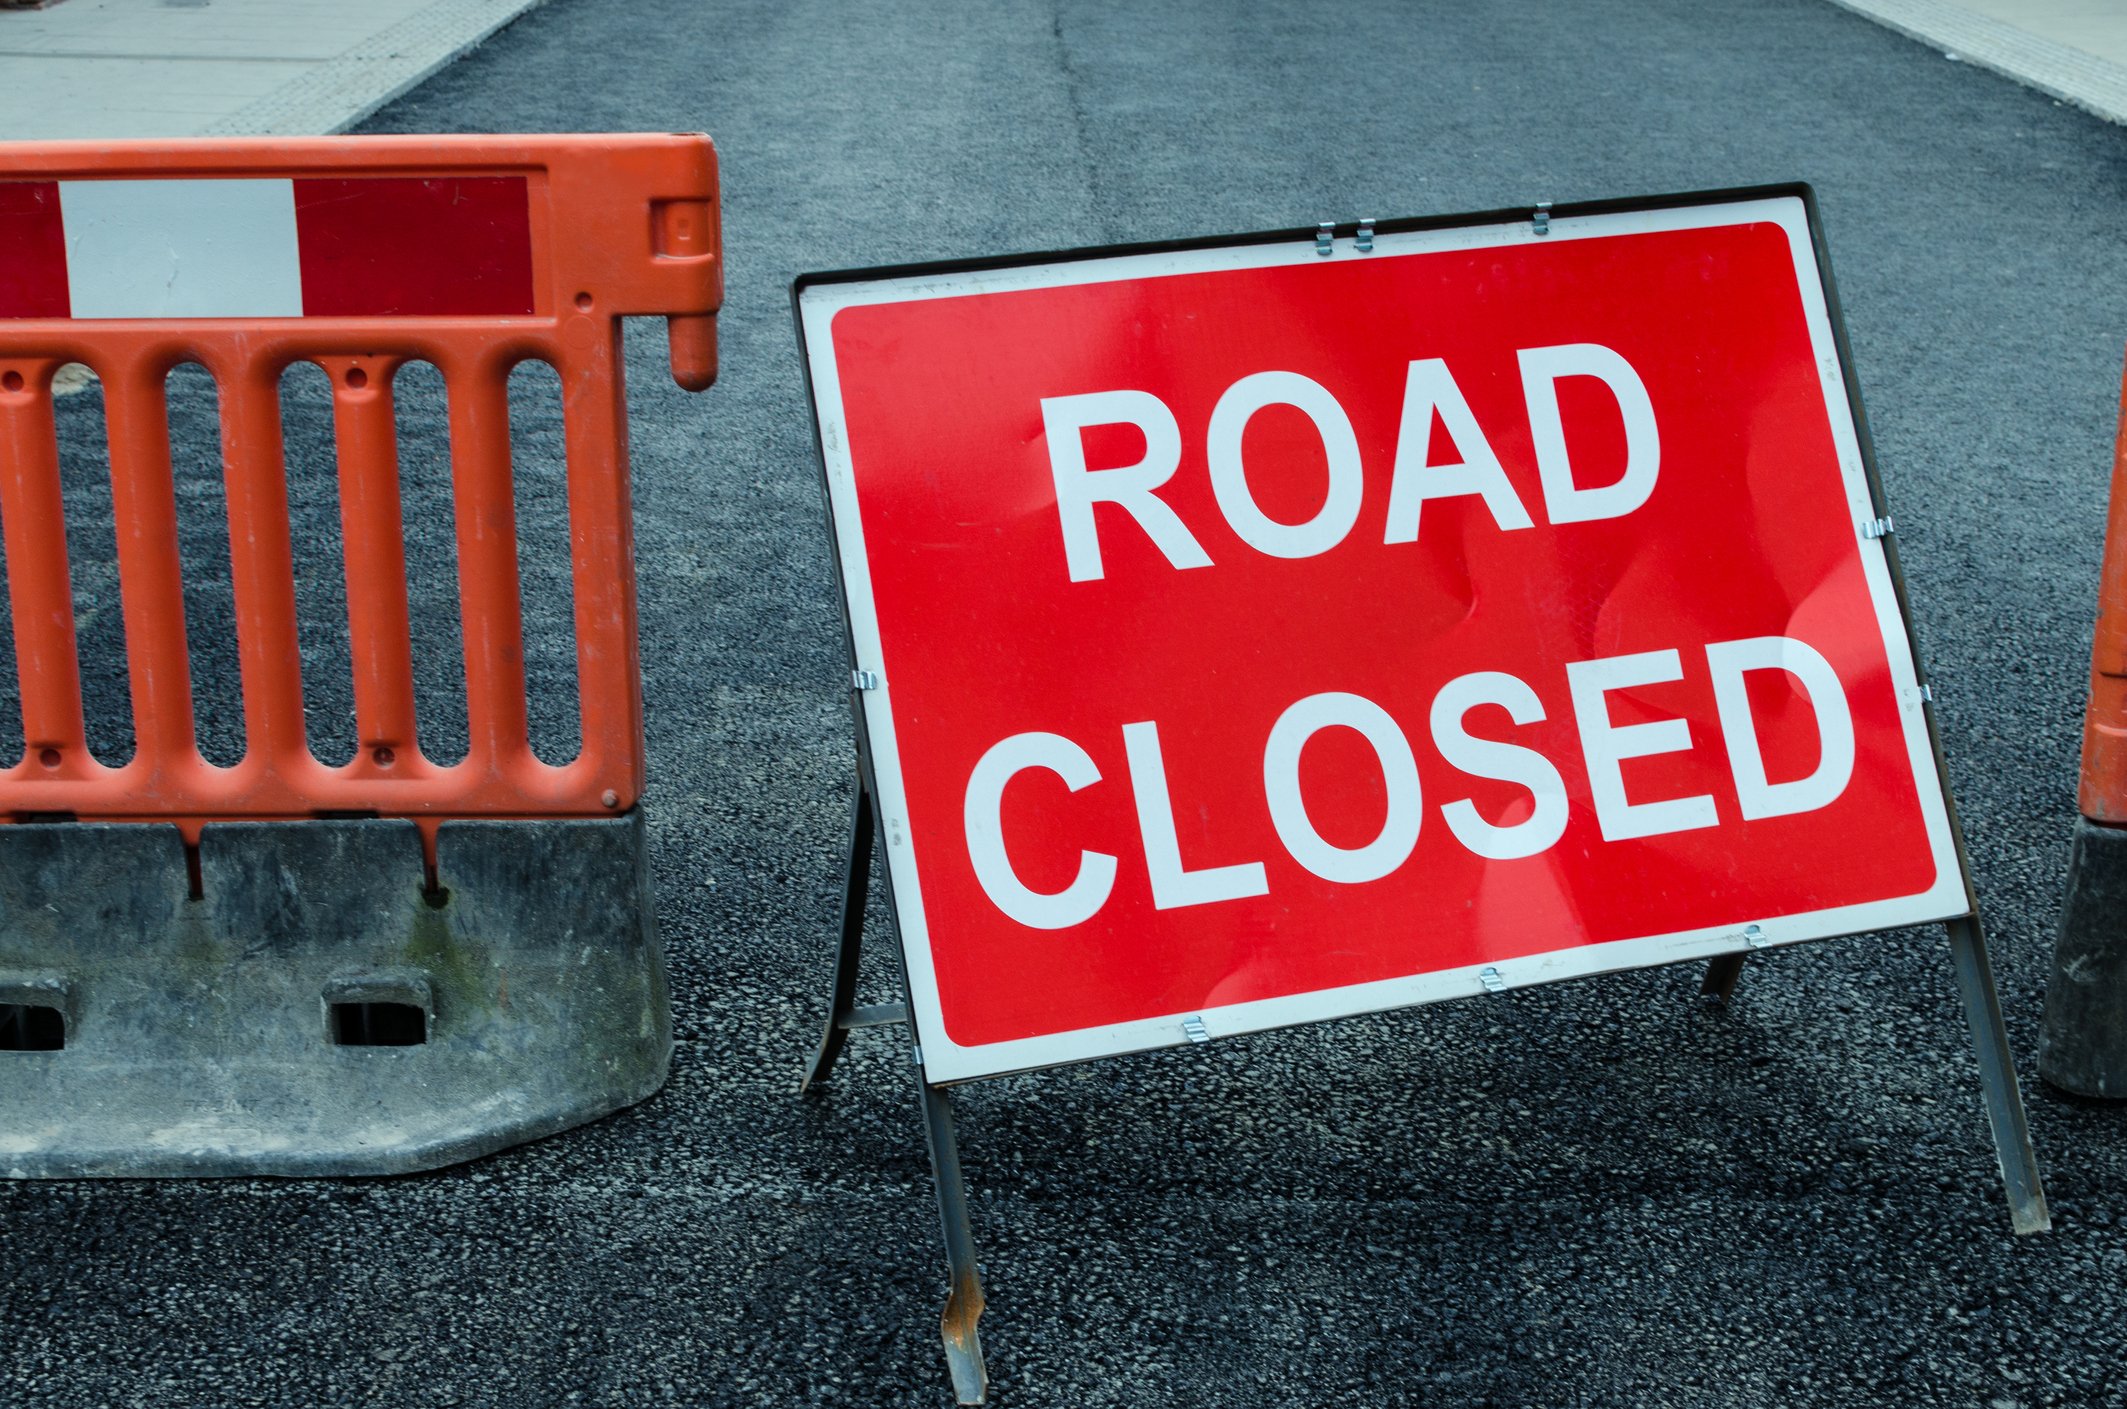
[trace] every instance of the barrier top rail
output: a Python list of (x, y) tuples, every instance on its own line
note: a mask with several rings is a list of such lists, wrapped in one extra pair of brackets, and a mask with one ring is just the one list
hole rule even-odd
[[(0, 816), (197, 822), (358, 812), (411, 817), (609, 815), (634, 804), (643, 786), (643, 749), (620, 318), (665, 315), (674, 380), (691, 391), (711, 384), (722, 282), (714, 147), (704, 135), (408, 137), (0, 144), (0, 518), (21, 687), (24, 753), (0, 772)], [(561, 384), (582, 748), (573, 762), (551, 766), (532, 753), (528, 730), (507, 391), (509, 371), (524, 360), (550, 363)], [(432, 362), (446, 386), (470, 750), (451, 765), (426, 759), (417, 738), (392, 382), (402, 364)], [(284, 369), (314, 361), (332, 382), (358, 750), (346, 765), (323, 765), (307, 745), (278, 388)], [(202, 364), (217, 382), (245, 738), (245, 756), (231, 767), (207, 763), (196, 743), (164, 381), (184, 362)], [(86, 742), (51, 391), (54, 373), (78, 361), (103, 383), (119, 576), (136, 737), (134, 757), (115, 767), (97, 761)]]

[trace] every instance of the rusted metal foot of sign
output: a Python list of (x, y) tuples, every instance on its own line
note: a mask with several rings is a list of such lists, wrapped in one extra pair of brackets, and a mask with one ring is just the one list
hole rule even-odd
[[(969, 1218), (949, 1092), (925, 1078), (920, 1045), (912, 1048), (948, 1262), (950, 1287), (941, 1322), (943, 1346), (958, 1403), (977, 1406), (986, 1402), (987, 1375), (977, 1326), (986, 1302)], [(833, 996), (822, 1039), (801, 1080), (801, 1094), (811, 1094), (827, 1081), (852, 1029), (907, 1023), (907, 1003), (860, 1005), (855, 1003), (874, 835), (870, 794), (860, 785), (854, 801)]]
[(978, 1406), (986, 1401), (987, 1374), (977, 1326), (985, 1305), (985, 1295), (975, 1254), (948, 1091), (922, 1078), (919, 1052), (918, 1072), (951, 1282), (941, 1321), (943, 1346), (958, 1403)]

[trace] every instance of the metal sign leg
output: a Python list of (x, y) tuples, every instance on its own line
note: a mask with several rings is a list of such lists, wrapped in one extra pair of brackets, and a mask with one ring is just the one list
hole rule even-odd
[(918, 1071), (951, 1284), (941, 1321), (944, 1348), (958, 1404), (980, 1405), (986, 1402), (987, 1375), (977, 1327), (986, 1302), (976, 1259), (948, 1091), (925, 1080), (919, 1065)]
[(871, 1024), (854, 1022), (857, 1012), (855, 1003), (873, 843), (873, 822), (868, 793), (860, 784), (854, 798), (839, 941), (831, 1004), (821, 1041), (801, 1080), (800, 1094), (808, 1093), (827, 1079), (844, 1046), (850, 1027)]
[(2050, 1230), (2050, 1217), (2018, 1087), (1984, 938), (1976, 915), (1946, 921), (1956, 977), (1978, 1060), (1982, 1093), (2011, 1210), (2013, 1230), (2020, 1235)]
[[(941, 1322), (942, 1340), (957, 1400), (962, 1406), (986, 1403), (987, 1377), (977, 1326), (986, 1302), (975, 1253), (949, 1095), (924, 1077), (920, 1047), (912, 1049), (948, 1262), (950, 1287)], [(908, 1022), (908, 1003), (857, 1005), (856, 994), (875, 828), (868, 793), (860, 784), (854, 800), (837, 957), (830, 1008), (821, 1041), (802, 1078), (800, 1094), (809, 1094), (825, 1083), (852, 1029)]]
[(1739, 953), (1717, 957), (1709, 962), (1702, 984), (1701, 996), (1724, 1004), (1731, 998), (1744, 967), (1745, 955)]

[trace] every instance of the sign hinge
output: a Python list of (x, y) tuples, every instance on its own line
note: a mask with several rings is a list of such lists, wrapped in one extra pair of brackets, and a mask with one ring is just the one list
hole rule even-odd
[(858, 691), (867, 691), (879, 689), (883, 682), (881, 676), (875, 671), (860, 669), (852, 671), (851, 678), (852, 688)]
[(1315, 251), (1318, 256), (1328, 257), (1333, 253), (1334, 222), (1324, 221), (1317, 224), (1315, 238)]
[(1495, 967), (1487, 966), (1480, 970), (1478, 977), (1480, 982), (1486, 991), (1493, 994), (1503, 993), (1507, 987), (1506, 981)]
[(1194, 1044), (1208, 1043), (1210, 1035), (1201, 1017), (1193, 1015), (1185, 1019), (1182, 1024), (1183, 1032), (1190, 1042)]
[(1550, 232), (1550, 214), (1551, 202), (1543, 201), (1536, 204), (1532, 217), (1533, 234), (1538, 237), (1546, 237)]
[(1746, 926), (1743, 932), (1744, 941), (1753, 950), (1766, 947), (1768, 942), (1760, 926), (1754, 923)]
[(1889, 516), (1872, 519), (1864, 522), (1861, 531), (1864, 539), (1873, 540), (1890, 536), (1894, 531), (1894, 520)]
[(1360, 219), (1356, 232), (1355, 249), (1361, 253), (1371, 253), (1374, 247), (1374, 219), (1370, 217)]
[(1932, 703), (1934, 699), (1931, 683), (1922, 683), (1919, 688), (1919, 698), (1925, 703)]

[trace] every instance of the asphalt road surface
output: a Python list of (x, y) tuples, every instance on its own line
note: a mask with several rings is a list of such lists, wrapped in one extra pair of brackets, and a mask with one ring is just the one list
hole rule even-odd
[[(0, 1184), (0, 1402), (14, 1406), (942, 1404), (949, 1399), (936, 1333), (944, 1269), (904, 1042), (860, 1033), (828, 1099), (801, 1105), (793, 1089), (823, 1009), (852, 762), (840, 631), (786, 289), (798, 271), (1805, 178), (1819, 190), (2057, 1222), (2050, 1236), (2012, 1240), (1940, 931), (1824, 943), (1753, 962), (1730, 1010), (1701, 1010), (1696, 967), (1610, 978), (988, 1083), (960, 1094), (961, 1136), (992, 1306), (983, 1326), (1000, 1406), (2059, 1406), (2127, 1403), (2127, 1110), (2066, 1103), (2037, 1087), (2032, 1053), (2071, 820), (2078, 722), (2127, 302), (2127, 133), (1812, 0), (1056, 5), (553, 0), (371, 122), (374, 131), (707, 129), (722, 149), (730, 280), (720, 385), (697, 398), (671, 387), (656, 326), (633, 330), (631, 367), (655, 877), (679, 1032), (671, 1084), (639, 1109), (473, 1166), (394, 1181)], [(99, 740), (124, 747), (123, 676), (90, 394), (63, 403), (81, 615)], [(207, 392), (176, 398), (197, 622), (226, 612), (226, 552), (216, 579)], [(314, 386), (289, 411), (308, 603), (333, 605), (325, 428)], [(415, 533), (448, 562), (436, 402), (406, 418)], [(566, 611), (547, 604), (531, 647), (543, 718), (566, 737)], [(307, 651), (321, 748), (347, 726), (346, 667), (323, 639)], [(551, 480), (523, 489), (532, 534), (559, 531)], [(533, 402), (523, 442), (553, 455), (553, 414)], [(233, 684), (205, 712), (233, 740)]]

